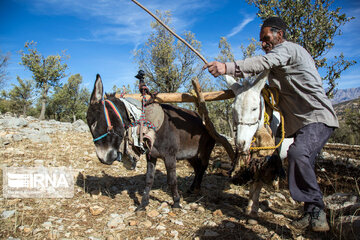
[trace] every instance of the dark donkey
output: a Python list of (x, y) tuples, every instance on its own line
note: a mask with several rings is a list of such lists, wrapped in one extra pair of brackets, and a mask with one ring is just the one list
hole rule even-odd
[[(176, 160), (187, 159), (194, 169), (195, 173), (194, 180), (189, 190), (191, 192), (200, 190), (202, 178), (208, 165), (210, 155), (216, 141), (209, 135), (198, 114), (192, 111), (166, 104), (161, 104), (164, 114), (164, 120), (162, 126), (156, 133), (156, 137), (150, 152), (146, 156), (147, 161), (146, 184), (139, 209), (143, 209), (149, 204), (149, 195), (154, 179), (157, 158), (162, 158), (165, 163), (167, 174), (167, 181), (171, 190), (174, 203), (173, 206), (179, 208), (180, 196), (178, 191), (176, 173)], [(97, 141), (94, 141), (97, 155), (100, 161), (105, 164), (111, 164), (118, 158), (120, 145), (123, 140), (126, 133), (126, 129), (130, 123), (130, 119), (127, 113), (124, 103), (120, 100), (113, 96), (106, 98), (115, 104), (121, 116), (117, 116), (114, 110), (108, 106), (107, 110), (112, 125), (112, 129), (108, 129), (104, 111), (104, 107), (106, 108), (107, 103), (103, 101), (103, 85), (100, 76), (97, 75), (87, 114), (87, 122), (93, 137)]]

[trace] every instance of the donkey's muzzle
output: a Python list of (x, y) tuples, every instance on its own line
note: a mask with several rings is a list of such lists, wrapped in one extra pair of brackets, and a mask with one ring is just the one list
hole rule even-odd
[(104, 158), (101, 158), (99, 157), (100, 160), (103, 164), (110, 165), (116, 160), (119, 158), (118, 152), (115, 150), (111, 150), (107, 152)]

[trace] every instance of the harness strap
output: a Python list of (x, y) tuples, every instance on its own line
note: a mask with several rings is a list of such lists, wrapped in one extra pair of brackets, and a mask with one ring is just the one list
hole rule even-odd
[(281, 127), (282, 136), (280, 141), (276, 146), (254, 147), (250, 147), (250, 150), (265, 150), (276, 149), (280, 147), (285, 137), (284, 119), (283, 115), (278, 107), (279, 97), (279, 95), (277, 89), (273, 88), (275, 92), (275, 97), (273, 91), (269, 88), (268, 87), (264, 87), (261, 92), (264, 99), (273, 110), (278, 111), (280, 115)]
[(125, 129), (125, 124), (121, 115), (119, 111), (113, 102), (107, 99), (103, 99), (102, 102), (104, 109), (104, 113), (106, 121), (107, 127), (107, 132), (102, 135), (98, 137), (93, 139), (93, 142), (99, 141), (100, 140), (107, 136), (110, 132), (114, 132), (113, 129), (113, 127), (110, 119), (108, 110), (106, 106), (106, 102), (110, 106), (118, 117)]
[(94, 139), (93, 138), (93, 142), (95, 142), (105, 137), (110, 133), (108, 132), (106, 132), (106, 133)]
[(103, 99), (104, 110), (106, 119), (108, 126), (110, 129), (111, 131), (112, 127), (111, 122), (109, 116), (108, 111), (106, 107), (106, 104), (104, 103), (108, 103), (120, 120), (123, 126), (125, 127), (125, 124), (121, 115), (115, 104), (111, 101), (107, 99), (105, 99), (104, 101)]

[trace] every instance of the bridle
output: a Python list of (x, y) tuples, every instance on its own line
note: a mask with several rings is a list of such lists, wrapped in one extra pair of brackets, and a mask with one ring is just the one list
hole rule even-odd
[(108, 110), (106, 106), (106, 102), (111, 107), (121, 122), (124, 128), (125, 128), (125, 124), (121, 115), (115, 104), (111, 101), (107, 99), (104, 99), (100, 102), (102, 102), (104, 109), (104, 113), (107, 125), (107, 132), (98, 137), (93, 139), (93, 142), (99, 141), (105, 137), (110, 134), (114, 134), (120, 137), (122, 137), (117, 133), (115, 132), (109, 116)]
[[(258, 118), (255, 122), (243, 122), (241, 121), (237, 122), (236, 126), (233, 127), (237, 127), (237, 125), (242, 125), (251, 126), (256, 125), (260, 126), (260, 125), (262, 118), (262, 112), (264, 108), (265, 105), (264, 100), (262, 96), (260, 96), (261, 101), (260, 101), (259, 105), (260, 105), (259, 117)], [(235, 131), (238, 129), (234, 129)]]

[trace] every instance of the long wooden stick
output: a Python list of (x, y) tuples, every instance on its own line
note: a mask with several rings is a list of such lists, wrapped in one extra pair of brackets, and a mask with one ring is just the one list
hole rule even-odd
[(196, 102), (198, 109), (198, 111), (201, 117), (204, 122), (204, 124), (210, 135), (219, 143), (224, 147), (230, 158), (234, 163), (236, 156), (231, 144), (227, 141), (226, 137), (223, 136), (218, 133), (215, 128), (209, 117), (208, 112), (206, 105), (205, 100), (203, 96), (199, 82), (197, 78), (194, 78), (192, 81), (193, 86), (197, 95), (197, 102)]
[(142, 5), (138, 2), (136, 0), (132, 0), (132, 1), (148, 13), (154, 18), (164, 27), (172, 34), (176, 37), (187, 46), (197, 55), (201, 58), (204, 63), (207, 64), (207, 62), (205, 58), (195, 49), (187, 42), (182, 38), (174, 32), (165, 24), (155, 15)]

